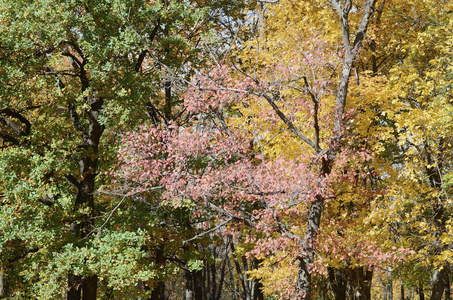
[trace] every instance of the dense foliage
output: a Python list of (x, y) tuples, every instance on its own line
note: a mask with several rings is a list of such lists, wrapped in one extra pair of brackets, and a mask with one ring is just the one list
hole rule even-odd
[(391, 299), (396, 282), (401, 291), (416, 291), (419, 299), (451, 299), (453, 224), (451, 218), (453, 175), (452, 155), (453, 5), (449, 0), (327, 0), (227, 1), (119, 0), (0, 0), (0, 298), (23, 299), (210, 299)]

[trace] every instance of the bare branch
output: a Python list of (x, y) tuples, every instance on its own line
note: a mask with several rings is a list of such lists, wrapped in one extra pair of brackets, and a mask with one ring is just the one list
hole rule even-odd
[(219, 215), (225, 216), (229, 218), (233, 221), (239, 222), (237, 221), (239, 221), (251, 227), (255, 227), (257, 225), (253, 221), (249, 220), (244, 217), (239, 217), (241, 216), (234, 215), (228, 211), (210, 202), (207, 196), (203, 196), (203, 198), (207, 206), (213, 210), (219, 213), (221, 214)]
[[(7, 108), (0, 110), (0, 123), (1, 123), (13, 130), (16, 135), (21, 136), (26, 136), (30, 133), (31, 123), (23, 116), (19, 113), (11, 109)], [(17, 125), (5, 116), (9, 116), (10, 117), (19, 120), (24, 126), (23, 130), (21, 127)]]
[(283, 121), (292, 132), (302, 140), (314, 149), (316, 153), (318, 153), (322, 151), (322, 149), (312, 141), (300, 132), (294, 125), (281, 111), (270, 96), (266, 94), (257, 94), (260, 96), (266, 99), (269, 104), (282, 121)]
[(228, 218), (228, 219), (221, 223), (217, 226), (209, 230), (208, 230), (196, 235), (193, 237), (187, 240), (184, 240), (182, 243), (183, 246), (188, 243), (199, 238), (204, 236), (212, 232), (214, 232), (218, 230), (220, 228), (224, 226), (233, 220), (233, 218)]
[(66, 174), (65, 176), (75, 187), (80, 188), (80, 181), (76, 179), (73, 175), (69, 174)]
[(280, 0), (254, 0), (257, 2), (263, 3), (274, 4), (278, 3)]
[(353, 45), (353, 50), (356, 55), (358, 51), (361, 43), (365, 36), (369, 22), (371, 16), (376, 2), (376, 0), (367, 0), (365, 4), (364, 11), (359, 25), (355, 39)]

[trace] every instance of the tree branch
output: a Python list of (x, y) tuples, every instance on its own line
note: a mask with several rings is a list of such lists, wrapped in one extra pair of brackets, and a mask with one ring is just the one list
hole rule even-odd
[(39, 251), (39, 248), (32, 248), (27, 250), (21, 254), (10, 259), (8, 259), (8, 262), (11, 263), (16, 261), (25, 257), (30, 253), (35, 253)]
[(281, 111), (270, 96), (265, 94), (258, 94), (262, 97), (265, 98), (268, 103), (273, 109), (279, 117), (287, 126), (293, 133), (310, 146), (314, 149), (317, 154), (323, 150), (312, 141), (301, 133), (294, 125)]
[(73, 175), (69, 174), (66, 174), (65, 176), (72, 184), (78, 188), (80, 188), (80, 181), (76, 179)]
[(70, 103), (68, 106), (68, 111), (69, 111), (72, 122), (76, 130), (80, 132), (84, 135), (85, 135), (85, 130), (80, 122), (79, 117), (76, 111), (75, 105), (74, 103)]
[[(0, 122), (7, 126), (12, 130), (19, 136), (25, 136), (29, 135), (31, 126), (31, 123), (23, 116), (19, 113), (13, 110), (6, 108), (4, 109), (0, 109)], [(2, 114), (8, 116), (9, 116), (18, 120), (23, 124), (24, 124), (24, 128), (22, 129), (17, 125), (13, 122), (7, 118), (1, 115)]]
[(229, 218), (221, 223), (217, 226), (211, 229), (196, 235), (193, 237), (187, 240), (184, 240), (182, 244), (183, 246), (188, 243), (201, 237), (212, 232), (218, 231), (217, 230), (233, 220), (233, 218), (229, 217), (231, 218)]

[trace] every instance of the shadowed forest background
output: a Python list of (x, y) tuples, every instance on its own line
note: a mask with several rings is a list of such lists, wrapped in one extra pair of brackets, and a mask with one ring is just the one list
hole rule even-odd
[(451, 299), (453, 248), (452, 206), (453, 168), (453, 4), (448, 0), (21, 0), (0, 0), (0, 299), (85, 299), (217, 300), (328, 299), (342, 300), (395, 299)]

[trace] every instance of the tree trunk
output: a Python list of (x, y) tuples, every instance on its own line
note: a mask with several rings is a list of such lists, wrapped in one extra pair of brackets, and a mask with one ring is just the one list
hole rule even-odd
[[(84, 98), (84, 102), (89, 105), (90, 109), (85, 114), (87, 123), (85, 127), (80, 119), (75, 103), (68, 103), (68, 111), (74, 127), (78, 133), (82, 135), (84, 142), (79, 146), (82, 150), (77, 160), (79, 167), (79, 179), (75, 176), (70, 174), (65, 176), (77, 189), (77, 193), (73, 210), (75, 211), (81, 207), (88, 208), (87, 212), (82, 216), (81, 224), (75, 222), (71, 225), (71, 229), (81, 238), (87, 238), (94, 225), (95, 208), (94, 205), (95, 180), (97, 175), (99, 147), (100, 139), (104, 130), (104, 126), (99, 121), (99, 116), (104, 102), (104, 98), (91, 94)], [(84, 289), (82, 295), (84, 300), (96, 300), (97, 280), (97, 276), (91, 275), (85, 278), (70, 274), (68, 280), (68, 300), (80, 300), (80, 289)], [(79, 76), (82, 86), (82, 92), (87, 91), (90, 87), (90, 81), (82, 65)], [(83, 64), (87, 63), (86, 59)]]
[(401, 284), (400, 290), (401, 294), (401, 300), (405, 300), (404, 285), (402, 281)]
[[(152, 291), (151, 295), (150, 300), (164, 300), (165, 298), (165, 283), (162, 278), (159, 278), (159, 282), (157, 285)], [(165, 262), (164, 250), (163, 246), (157, 246), (156, 249), (154, 262), (159, 266), (159, 265), (163, 265)], [(146, 287), (144, 288), (148, 289), (150, 288)]]
[(184, 300), (194, 300), (194, 293), (193, 280), (193, 276), (192, 272), (188, 271), (185, 271), (184, 275), (185, 279), (185, 291)]
[[(331, 140), (328, 149), (322, 151), (319, 144), (319, 137), (320, 131), (319, 126), (314, 126), (314, 134), (316, 138), (314, 142), (302, 135), (291, 122), (279, 109), (270, 95), (263, 96), (271, 106), (275, 112), (294, 134), (313, 148), (318, 155), (324, 154), (320, 160), (322, 163), (320, 173), (320, 179), (324, 179), (330, 175), (331, 171), (331, 167), (339, 150), (339, 143), (343, 137), (344, 125), (344, 115), (349, 82), (352, 67), (362, 42), (365, 36), (372, 12), (375, 6), (376, 0), (364, 0), (363, 13), (352, 44), (350, 38), (351, 37), (348, 18), (352, 7), (352, 2), (347, 0), (344, 4), (337, 0), (329, 0), (329, 2), (336, 11), (339, 17), (341, 26), (343, 42), (343, 47), (345, 54), (342, 67), (335, 100), (335, 115), (334, 126)], [(320, 224), (324, 201), (324, 195), (320, 192), (315, 198), (311, 205), (307, 218), (307, 226), (303, 240), (299, 241), (302, 250), (298, 258), (299, 263), (296, 284), (299, 299), (309, 300), (311, 297), (311, 279), (310, 268), (314, 261), (314, 246)], [(317, 124), (317, 104), (315, 100), (314, 119)]]
[(387, 293), (388, 297), (388, 300), (393, 300), (393, 282), (392, 273), (392, 269), (391, 267), (387, 267), (386, 272), (386, 277), (388, 284), (386, 284)]
[(335, 268), (331, 267), (328, 267), (328, 275), (329, 279), (334, 295), (335, 300), (346, 300), (347, 282), (347, 278), (344, 272), (344, 269)]
[[(440, 269), (434, 270), (431, 279), (432, 287), (431, 300), (441, 300), (444, 292), (450, 284), (449, 282), (450, 264), (444, 261), (444, 265), (440, 266)], [(428, 164), (426, 170), (431, 187), (441, 191), (442, 188), (442, 161), (437, 162), (434, 164), (435, 159), (432, 157), (433, 153), (429, 147), (428, 143), (425, 140), (425, 145), (424, 145), (426, 160)], [(434, 205), (434, 215), (433, 217), (434, 223), (438, 232), (446, 232), (446, 223), (447, 219), (445, 215), (444, 197), (439, 197)], [(436, 244), (440, 245), (439, 235), (436, 235)], [(441, 247), (435, 246), (435, 251), (442, 251)], [(438, 152), (443, 153), (443, 146), (440, 147)], [(443, 143), (442, 139), (440, 145), (444, 144)]]
[(371, 287), (373, 271), (363, 267), (354, 267), (350, 272), (351, 285), (352, 285), (356, 299), (361, 300), (371, 300)]
[[(230, 252), (233, 253), (233, 261), (235, 265), (237, 274), (240, 280), (242, 288), (242, 293), (240, 293), (238, 288), (237, 294), (242, 294), (242, 299), (247, 300), (260, 300), (264, 299), (264, 296), (262, 290), (263, 285), (260, 281), (253, 278), (249, 278), (247, 272), (255, 268), (259, 265), (261, 261), (255, 258), (249, 263), (249, 262), (245, 256), (241, 256), (240, 258), (242, 262), (242, 268), (237, 256), (235, 254), (235, 248), (233, 242), (234, 241), (230, 241)], [(232, 284), (235, 282), (231, 273), (230, 274)], [(234, 294), (233, 299), (240, 298), (235, 295)]]
[(83, 279), (82, 290), (82, 299), (85, 300), (95, 300), (97, 297), (97, 289), (98, 279), (96, 275), (92, 275), (94, 276), (90, 276)]
[(304, 252), (303, 257), (299, 258), (298, 276), (297, 278), (296, 287), (298, 291), (300, 299), (308, 300), (311, 299), (311, 278), (310, 267), (314, 260), (314, 245), (317, 235), (320, 223), (324, 200), (322, 196), (318, 196), (316, 200), (312, 202), (310, 210), (307, 219), (308, 223), (304, 240), (304, 245), (302, 245)]
[[(327, 150), (326, 158), (322, 159), (322, 169), (320, 177), (324, 178), (331, 174), (331, 167), (338, 151), (339, 143), (343, 136), (343, 122), (350, 75), (352, 66), (357, 56), (358, 51), (365, 36), (370, 19), (375, 6), (376, 0), (364, 0), (363, 13), (353, 42), (351, 44), (349, 22), (348, 18), (352, 7), (349, 1), (345, 3), (335, 0), (329, 0), (329, 2), (336, 11), (339, 17), (342, 31), (343, 47), (345, 51), (345, 56), (336, 95), (335, 104), (335, 112), (334, 131), (332, 135), (331, 148)], [(296, 285), (300, 299), (307, 300), (311, 299), (311, 279), (310, 268), (314, 261), (314, 244), (320, 224), (321, 216), (323, 208), (324, 199), (322, 195), (318, 195), (311, 205), (307, 220), (307, 227), (302, 245), (303, 251), (300, 255), (298, 273)], [(313, 148), (320, 154), (319, 147), (316, 141)], [(315, 128), (315, 131), (320, 129)], [(314, 134), (319, 134), (319, 131)]]
[(185, 273), (186, 286), (185, 287), (185, 300), (203, 300), (203, 291), (202, 286), (203, 280), (202, 275), (202, 271), (198, 271), (192, 272), (187, 270)]
[[(238, 298), (239, 290), (237, 282), (235, 279), (233, 272), (233, 268), (230, 259), (227, 260), (228, 266), (228, 271), (229, 279), (231, 287), (230, 289), (231, 295), (230, 294), (232, 300), (237, 300)], [(229, 241), (229, 243), (233, 243), (233, 241)]]
[[(224, 287), (226, 272), (226, 267), (229, 260), (229, 241), (221, 247), (218, 247), (214, 245), (210, 245), (209, 248), (212, 255), (213, 261), (207, 265), (204, 269), (205, 273), (203, 283), (203, 289), (205, 297), (205, 300), (221, 300), (224, 292)], [(222, 258), (221, 263), (217, 265), (218, 258)]]
[(445, 300), (449, 300), (453, 299), (451, 297), (451, 289), (449, 277), (446, 278), (445, 295)]
[(264, 295), (262, 291), (263, 286), (261, 282), (258, 280), (259, 281), (255, 281), (254, 290), (254, 295), (253, 300), (264, 300)]
[(4, 272), (3, 267), (0, 266), (0, 299), (3, 299), (5, 296), (5, 289), (4, 276)]
[(430, 300), (441, 300), (444, 293), (444, 292), (449, 284), (449, 276), (448, 278), (449, 270), (445, 267), (441, 269), (443, 270), (435, 270), (432, 276), (432, 292)]
[(425, 300), (425, 297), (423, 289), (423, 285), (421, 283), (418, 288), (419, 299), (421, 300)]
[(80, 276), (72, 275), (74, 274), (69, 274), (68, 277), (68, 283), (67, 300), (80, 300), (81, 298), (81, 283), (80, 285), (81, 280)]
[(150, 300), (164, 300), (165, 298), (165, 284), (164, 282), (160, 282), (152, 291), (151, 295)]
[(196, 271), (194, 275), (194, 284), (195, 296), (195, 300), (203, 300), (204, 296), (203, 291), (203, 275), (201, 269), (200, 271)]
[(387, 287), (388, 293), (388, 300), (393, 300), (393, 285), (391, 281), (390, 283)]

